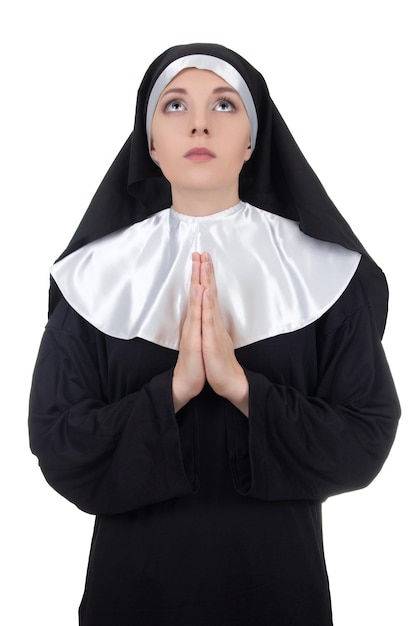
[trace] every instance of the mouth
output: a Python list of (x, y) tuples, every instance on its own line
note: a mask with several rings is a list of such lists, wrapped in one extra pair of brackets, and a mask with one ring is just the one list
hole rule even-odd
[(210, 160), (216, 157), (214, 153), (208, 149), (204, 147), (195, 147), (184, 153), (184, 157), (192, 161), (201, 162)]

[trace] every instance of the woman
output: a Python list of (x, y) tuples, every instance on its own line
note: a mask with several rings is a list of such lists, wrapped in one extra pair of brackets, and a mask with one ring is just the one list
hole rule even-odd
[(50, 485), (80, 508), (97, 516), (80, 619), (81, 625), (212, 626), (325, 626), (333, 623), (321, 535), (321, 501), (332, 495), (366, 486), (379, 471), (391, 447), (399, 414), (398, 400), (380, 342), (387, 312), (386, 279), (341, 217), (303, 157), (270, 98), (262, 76), (240, 56), (216, 44), (195, 44), (170, 48), (152, 63), (139, 89), (134, 130), (105, 177), (70, 244), (52, 270), (50, 315), (34, 373), (30, 415), (31, 446)]

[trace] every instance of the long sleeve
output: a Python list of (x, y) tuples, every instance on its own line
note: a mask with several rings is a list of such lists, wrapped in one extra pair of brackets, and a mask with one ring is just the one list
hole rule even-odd
[[(331, 495), (364, 487), (376, 476), (386, 459), (395, 435), (400, 409), (395, 389), (379, 337), (376, 331), (366, 303), (357, 304), (361, 297), (361, 287), (353, 281), (352, 285), (316, 328), (316, 354), (314, 366), (307, 360), (299, 365), (305, 370), (310, 369), (315, 383), (306, 392), (305, 385), (274, 383), (263, 374), (246, 369), (250, 390), (250, 407), (249, 420), (245, 420), (235, 411), (230, 420), (229, 437), (229, 450), (236, 489), (243, 495), (269, 500), (300, 499), (322, 500)], [(299, 361), (304, 361), (300, 350)]]
[[(110, 398), (105, 380), (109, 367), (109, 355), (105, 353), (99, 334), (64, 304), (58, 309), (44, 333), (34, 373), (30, 402), (29, 428), (31, 448), (38, 457), (41, 468), (48, 482), (60, 493), (82, 509), (91, 513), (112, 514), (124, 512), (146, 505), (191, 493), (192, 485), (184, 467), (179, 430), (172, 404), (171, 386), (172, 368), (157, 374), (135, 391), (128, 390), (124, 396), (119, 392), (116, 400)], [(139, 361), (135, 368), (145, 367)], [(131, 369), (135, 367), (135, 362), (128, 364)], [(121, 381), (119, 386), (122, 390), (125, 382)]]

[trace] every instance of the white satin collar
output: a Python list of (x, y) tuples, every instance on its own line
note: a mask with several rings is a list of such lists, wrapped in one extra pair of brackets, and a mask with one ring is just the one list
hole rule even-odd
[(139, 337), (168, 348), (178, 349), (181, 330), (187, 308), (192, 252), (210, 251), (214, 264), (222, 316), (236, 348), (280, 334), (297, 330), (317, 320), (342, 294), (356, 270), (361, 256), (338, 245), (312, 238), (302, 233), (297, 223), (241, 202), (235, 206), (210, 216), (193, 217), (180, 214), (169, 207), (141, 222), (86, 245), (55, 264), (50, 272), (66, 300), (78, 313), (99, 330), (113, 337), (124, 339)]

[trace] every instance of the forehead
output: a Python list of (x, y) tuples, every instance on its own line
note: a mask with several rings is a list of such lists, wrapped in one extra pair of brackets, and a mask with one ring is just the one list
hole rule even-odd
[(194, 87), (200, 89), (206, 88), (209, 91), (219, 88), (223, 88), (238, 93), (231, 85), (213, 71), (195, 68), (188, 68), (181, 71), (170, 81), (162, 92), (161, 97), (168, 91), (177, 88), (193, 89)]

